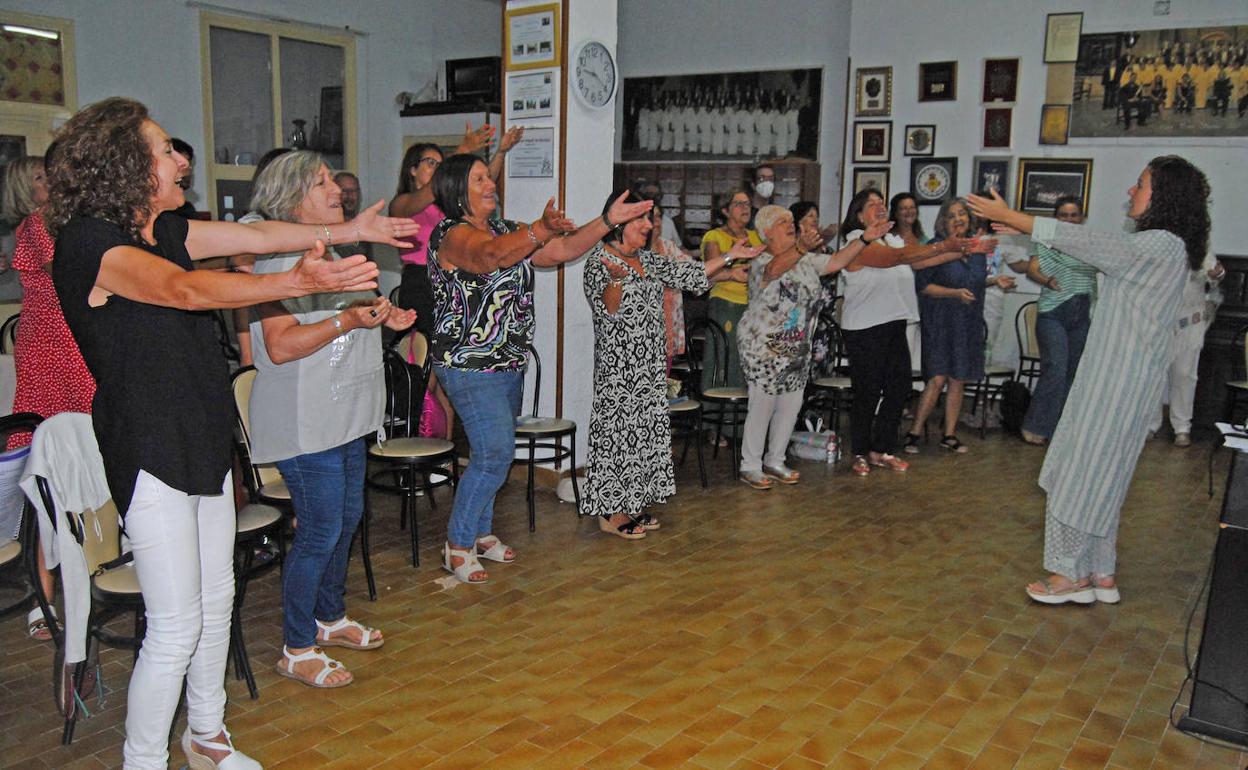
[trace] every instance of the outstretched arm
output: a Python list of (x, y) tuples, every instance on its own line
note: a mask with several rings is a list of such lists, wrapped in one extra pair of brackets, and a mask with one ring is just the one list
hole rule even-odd
[(411, 244), (401, 239), (417, 234), (419, 227), (408, 219), (393, 218), (379, 215), (385, 201), (378, 201), (348, 222), (322, 225), (263, 220), (247, 224), (190, 220), (185, 243), (189, 255), (194, 260), (244, 254), (265, 254), (298, 251), (311, 248), (316, 241), (327, 244), (366, 242), (382, 243), (401, 248), (411, 248)]

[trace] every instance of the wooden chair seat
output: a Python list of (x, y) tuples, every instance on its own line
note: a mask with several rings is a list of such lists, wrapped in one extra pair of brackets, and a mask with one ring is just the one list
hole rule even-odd
[(392, 460), (408, 458), (428, 459), (444, 454), (449, 456), (454, 450), (454, 444), (447, 440), (424, 437), (401, 437), (389, 439), (383, 443), (371, 445), (368, 450), (370, 456)]
[(841, 390), (848, 390), (852, 389), (852, 384), (850, 378), (846, 376), (835, 375), (815, 378), (811, 383), (812, 386), (819, 388)]
[(236, 528), (238, 534), (248, 534), (274, 525), (282, 518), (283, 514), (281, 510), (275, 507), (263, 504), (248, 504), (238, 511)]
[(93, 589), (115, 596), (137, 596), (141, 595), (139, 584), (134, 565), (130, 563), (112, 569), (92, 578)]
[(748, 390), (744, 388), (723, 386), (718, 386), (705, 389), (701, 392), (701, 396), (708, 401), (728, 401), (732, 402), (748, 400)]
[(686, 400), (669, 405), (669, 412), (676, 413), (687, 413), (695, 411), (702, 408), (702, 403), (694, 399), (686, 399)]

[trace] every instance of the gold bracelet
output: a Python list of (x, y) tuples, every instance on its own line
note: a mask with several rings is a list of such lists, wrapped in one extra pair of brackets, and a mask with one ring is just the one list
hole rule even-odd
[(324, 235), (324, 243), (327, 249), (333, 245), (332, 237), (329, 229), (327, 225), (321, 224), (320, 226)]

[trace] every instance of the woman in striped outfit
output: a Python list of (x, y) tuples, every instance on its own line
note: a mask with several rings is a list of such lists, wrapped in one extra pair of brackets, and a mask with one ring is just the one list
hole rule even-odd
[(1047, 604), (1117, 602), (1116, 539), (1121, 510), (1160, 393), (1173, 342), (1172, 328), (1179, 312), (1182, 293), (1189, 271), (1199, 267), (1207, 251), (1210, 226), (1207, 179), (1200, 170), (1176, 155), (1153, 158), (1129, 192), (1129, 217), (1136, 222), (1134, 234), (1094, 233), (1086, 227), (1013, 211), (994, 192), (991, 198), (970, 195), (968, 201), (977, 216), (986, 217), (1096, 267), (1104, 276), (1084, 354), (1039, 477), (1040, 485), (1047, 491), (1044, 566), (1052, 575), (1025, 588), (1030, 598)]

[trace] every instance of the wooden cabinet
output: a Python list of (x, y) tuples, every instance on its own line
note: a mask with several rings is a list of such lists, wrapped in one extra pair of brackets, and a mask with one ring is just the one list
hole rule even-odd
[[(703, 234), (717, 224), (717, 213), (713, 210), (716, 197), (736, 188), (748, 189), (755, 164), (746, 162), (710, 163), (679, 162), (669, 163), (629, 162), (615, 164), (615, 188), (637, 189), (640, 182), (657, 182), (663, 192), (662, 204), (665, 214), (672, 217), (683, 234), (685, 248), (697, 249)], [(776, 174), (775, 203), (786, 207), (801, 200), (818, 201), (820, 192), (820, 164), (808, 161), (775, 161), (770, 163)]]

